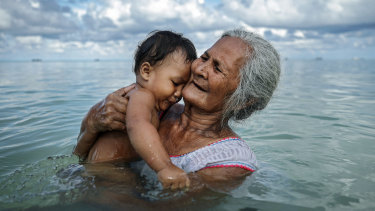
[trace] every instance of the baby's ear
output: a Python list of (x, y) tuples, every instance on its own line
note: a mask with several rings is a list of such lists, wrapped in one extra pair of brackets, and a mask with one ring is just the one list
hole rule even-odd
[(141, 64), (140, 69), (140, 75), (142, 78), (143, 79), (147, 81), (149, 80), (151, 71), (152, 71), (152, 67), (150, 63), (149, 62), (145, 62)]

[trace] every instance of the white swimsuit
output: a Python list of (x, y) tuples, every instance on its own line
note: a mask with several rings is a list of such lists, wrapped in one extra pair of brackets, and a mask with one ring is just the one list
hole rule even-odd
[[(187, 173), (191, 172), (195, 172), (206, 168), (223, 167), (237, 167), (254, 172), (257, 168), (257, 163), (256, 158), (253, 152), (246, 142), (239, 138), (235, 137), (228, 137), (216, 142), (191, 152), (181, 155), (171, 155), (170, 157), (173, 164), (182, 169)], [(141, 175), (148, 177), (152, 175), (153, 170), (146, 164), (141, 171)]]

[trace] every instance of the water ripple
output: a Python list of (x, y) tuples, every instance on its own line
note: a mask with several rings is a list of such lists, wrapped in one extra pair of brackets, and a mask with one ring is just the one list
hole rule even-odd
[[(329, 210), (366, 210), (375, 207), (375, 179), (375, 147), (374, 143), (375, 131), (375, 70), (375, 61), (353, 61), (287, 61), (283, 63), (283, 72), (279, 86), (273, 99), (265, 110), (254, 114), (247, 120), (233, 125), (234, 130), (254, 149), (261, 168), (252, 176), (247, 178), (243, 186), (233, 195), (227, 195), (224, 200), (213, 199), (210, 208), (217, 207), (225, 210), (244, 209), (252, 205), (260, 210), (296, 210), (324, 209)], [(92, 183), (78, 176), (81, 168), (73, 157), (55, 158), (56, 155), (70, 155), (75, 144), (80, 126), (80, 122), (90, 107), (111, 92), (134, 81), (134, 75), (131, 71), (131, 63), (72, 63), (64, 62), (34, 64), (30, 63), (0, 63), (0, 162), (0, 210), (5, 202), (8, 209), (19, 209), (38, 204), (47, 204), (70, 203), (92, 187)], [(118, 186), (116, 190), (124, 192), (129, 191)]]

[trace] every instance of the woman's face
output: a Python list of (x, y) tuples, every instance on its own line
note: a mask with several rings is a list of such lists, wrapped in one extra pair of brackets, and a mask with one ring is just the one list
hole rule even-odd
[(186, 85), (182, 92), (185, 103), (195, 106), (207, 112), (222, 112), (225, 102), (225, 98), (231, 95), (237, 87), (239, 82), (239, 70), (244, 64), (246, 60), (246, 51), (248, 50), (248, 46), (245, 42), (238, 38), (230, 37), (224, 37), (219, 40), (199, 58), (192, 63), (191, 70), (191, 76), (189, 81)]

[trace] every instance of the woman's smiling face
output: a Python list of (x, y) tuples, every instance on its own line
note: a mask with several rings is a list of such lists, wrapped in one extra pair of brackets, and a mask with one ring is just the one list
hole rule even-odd
[(224, 37), (219, 40), (199, 58), (192, 63), (191, 70), (191, 76), (189, 81), (183, 90), (182, 94), (185, 102), (201, 109), (207, 112), (221, 112), (225, 104), (225, 99), (235, 91), (239, 82), (239, 77), (238, 77), (240, 68), (244, 65), (249, 47), (245, 42), (238, 38), (232, 37)]

